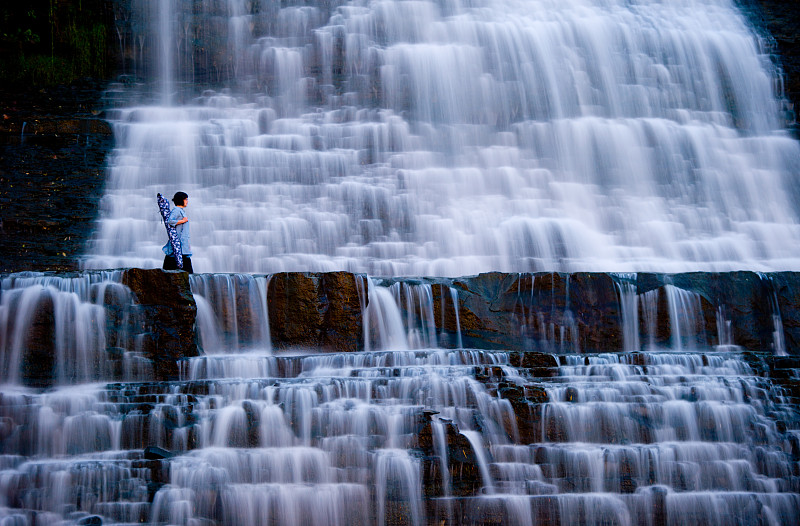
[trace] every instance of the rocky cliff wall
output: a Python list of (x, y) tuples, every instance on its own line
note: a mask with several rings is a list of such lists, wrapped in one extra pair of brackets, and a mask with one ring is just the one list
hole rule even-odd
[[(752, 272), (700, 273), (677, 274), (638, 273), (634, 274), (586, 273), (485, 274), (449, 280), (431, 280), (434, 306), (440, 305), (443, 287), (456, 289), (459, 300), (459, 321), (464, 347), (549, 352), (567, 351), (588, 353), (633, 350), (649, 346), (700, 348), (722, 345), (737, 345), (752, 351), (800, 354), (800, 329), (797, 309), (800, 305), (798, 273), (789, 272), (761, 274)], [(444, 316), (435, 313), (436, 326), (448, 331), (456, 329), (455, 311), (445, 309)]]
[[(239, 320), (220, 325), (235, 326), (241, 341), (254, 341), (242, 333), (260, 326), (245, 318), (255, 315), (247, 306), (266, 304), (272, 347), (278, 354), (284, 351), (345, 353), (367, 350), (440, 347), (507, 351), (512, 366), (538, 371), (546, 377), (564, 355), (653, 350), (698, 351), (736, 349), (759, 354), (779, 371), (800, 363), (800, 273), (789, 272), (761, 274), (750, 272), (665, 274), (555, 273), (515, 274), (492, 273), (456, 278), (375, 279), (344, 272), (322, 273), (280, 273), (267, 277), (267, 286), (247, 289), (258, 298), (214, 295), (229, 306), (219, 305), (220, 314)], [(203, 354), (198, 304), (211, 305), (212, 295), (202, 301), (192, 294), (189, 274), (176, 271), (126, 269), (120, 278), (130, 295), (106, 294), (106, 346), (104, 355), (113, 361), (126, 353), (144, 359), (147, 379), (177, 380), (183, 359)], [(0, 351), (14, 354), (9, 335), (24, 333), (26, 346), (19, 363), (20, 378), (27, 386), (46, 387), (56, 383), (58, 337), (56, 327), (67, 311), (58, 311), (50, 294), (42, 294), (36, 309), (23, 316), (12, 312), (4, 334), (0, 334)], [(397, 334), (382, 343), (375, 335), (376, 325), (389, 326), (388, 311), (393, 310)], [(107, 378), (102, 370), (88, 375), (97, 379), (126, 378), (121, 369)], [(2, 297), (6, 310), (19, 304)], [(793, 390), (796, 380), (789, 376), (784, 379)], [(17, 331), (19, 322), (27, 324), (23, 332)]]
[(178, 377), (178, 359), (199, 355), (195, 322), (197, 311), (196, 303), (190, 289), (188, 274), (184, 272), (166, 272), (159, 270), (134, 269), (126, 270), (121, 281), (134, 293), (136, 303), (140, 306), (140, 315), (137, 319), (139, 326), (133, 330), (141, 335), (141, 349), (153, 363), (153, 369), (157, 380), (172, 380)]
[[(266, 292), (273, 346), (276, 350), (296, 348), (326, 352), (349, 352), (364, 349), (363, 309), (373, 300), (374, 287), (391, 287), (398, 284), (429, 290), (428, 299), (433, 314), (431, 321), (437, 332), (455, 333), (459, 327), (463, 347), (520, 351), (587, 353), (633, 351), (651, 346), (689, 350), (731, 344), (750, 351), (800, 356), (800, 273), (789, 272), (762, 274), (750, 272), (666, 274), (553, 273), (517, 274), (491, 273), (451, 279), (388, 279), (375, 281), (372, 294), (366, 292), (366, 277), (340, 272), (323, 273), (282, 273), (271, 276)], [(152, 312), (151, 323), (161, 335), (155, 339), (154, 350), (159, 358), (194, 355), (192, 329), (194, 306), (186, 273), (131, 269), (125, 272), (123, 280)], [(401, 301), (397, 304), (405, 319), (410, 319), (408, 310), (419, 303)], [(458, 311), (448, 306), (454, 292), (458, 300)], [(169, 335), (179, 335), (184, 344), (169, 343)]]
[(114, 145), (112, 127), (102, 116), (105, 82), (87, 80), (75, 85), (32, 89), (28, 92), (10, 92), (0, 86), (0, 103), (3, 107), (0, 123), (0, 272), (40, 271), (47, 270), (62, 271), (77, 270), (96, 217), (105, 179), (106, 157)]
[(745, 8), (754, 24), (765, 33), (774, 44), (773, 52), (777, 63), (781, 68), (785, 76), (783, 89), (786, 96), (794, 107), (794, 115), (788, 117), (794, 120), (793, 127), (797, 130), (796, 114), (800, 108), (800, 34), (798, 30), (800, 26), (800, 6), (797, 2), (782, 0), (744, 0)]

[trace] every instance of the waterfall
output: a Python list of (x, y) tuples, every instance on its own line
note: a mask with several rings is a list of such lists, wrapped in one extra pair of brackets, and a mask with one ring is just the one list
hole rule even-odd
[[(800, 233), (795, 186), (800, 148), (782, 124), (777, 75), (760, 38), (733, 0), (614, 0), (439, 2), (247, 2), (243, 0), (162, 3), (173, 8), (161, 41), (174, 40), (170, 53), (176, 94), (170, 107), (140, 105), (148, 96), (129, 92), (131, 103), (109, 111), (118, 143), (110, 159), (100, 219), (84, 260), (86, 268), (158, 267), (165, 238), (153, 196), (180, 190), (190, 193), (194, 259), (200, 272), (354, 271), (376, 276), (460, 276), (484, 272), (579, 271), (792, 270), (800, 268)], [(132, 38), (141, 44), (141, 71), (156, 73), (146, 62), (165, 63), (142, 15), (143, 25), (131, 25)]]
[(630, 351), (640, 350), (639, 325), (639, 299), (636, 293), (635, 280), (635, 274), (631, 276), (619, 276), (621, 279), (615, 283), (620, 297), (620, 305), (623, 321), (623, 341), (624, 349)]
[(158, 0), (158, 34), (160, 50), (159, 70), (162, 84), (161, 91), (161, 104), (166, 107), (171, 105), (172, 93), (174, 86), (173, 78), (174, 68), (173, 52), (172, 47), (175, 40), (172, 26), (173, 22), (172, 17), (172, 0)]
[[(432, 422), (432, 430), (434, 434), (434, 450), (439, 460), (440, 464), (442, 488), (442, 496), (446, 499), (452, 498), (452, 489), (449, 470), (449, 462), (447, 450), (447, 439), (445, 427), (445, 423), (438, 419)], [(453, 521), (452, 506), (448, 506), (446, 516), (446, 520)]]
[[(455, 348), (462, 348), (463, 344), (460, 319), (458, 293), (457, 289), (450, 287), (449, 289), (450, 293), (450, 297), (454, 313), (455, 321), (456, 335)], [(442, 313), (442, 326), (445, 326), (445, 295), (442, 295), (442, 305), (441, 309)]]
[[(0, 403), (2, 423), (0, 466), (0, 520), (16, 524), (107, 522), (111, 523), (232, 524), (251, 526), (268, 523), (329, 525), (364, 524), (473, 524), (497, 520), (505, 524), (683, 524), (698, 518), (713, 524), (729, 524), (743, 517), (768, 517), (771, 524), (797, 524), (800, 492), (793, 472), (796, 431), (786, 430), (794, 405), (752, 372), (760, 358), (732, 352), (648, 352), (561, 356), (551, 374), (537, 377), (509, 365), (506, 352), (433, 349), (314, 355), (261, 356), (284, 364), (248, 378), (208, 369), (204, 377), (171, 383), (137, 382), (84, 385), (45, 392), (4, 390)], [(190, 360), (224, 359), (248, 365), (252, 356), (223, 354)], [(535, 404), (529, 396), (505, 398), (514, 390), (545, 395)], [(495, 370), (493, 378), (475, 373), (485, 368)]]
[[(776, 72), (760, 39), (734, 0), (369, 0), (131, 1), (130, 41), (136, 43), (135, 71), (143, 82), (116, 87), (118, 105), (107, 112), (116, 136), (95, 232), (82, 261), (87, 269), (161, 266), (165, 237), (154, 195), (188, 192), (196, 274), (187, 278), (195, 301), (198, 356), (169, 356), (151, 318), (169, 315), (137, 299), (116, 271), (88, 270), (79, 275), (13, 274), (0, 279), (0, 525), (109, 524), (348, 526), (503, 524), (657, 525), (762, 523), (800, 524), (798, 361), (791, 356), (796, 332), (779, 309), (795, 280), (747, 285), (753, 296), (709, 311), (708, 295), (644, 272), (800, 269), (800, 222), (796, 184), (800, 146), (782, 122)], [(281, 350), (268, 307), (272, 275), (282, 271), (354, 271), (363, 328), (363, 352)], [(613, 271), (608, 289), (578, 286), (577, 271)], [(325, 279), (312, 280), (320, 320), (333, 310)], [(585, 315), (592, 312), (620, 322), (604, 333)], [(769, 317), (741, 313), (762, 299), (770, 303)], [(493, 333), (521, 343), (514, 349), (498, 349)], [(510, 276), (443, 279), (500, 270)], [(614, 340), (624, 352), (592, 352)], [(194, 308), (186, 294), (184, 316), (190, 325)], [(178, 281), (187, 275), (154, 273)]]
[(372, 278), (364, 278), (359, 286), (362, 291), (366, 288), (369, 299), (368, 306), (362, 301), (366, 350), (434, 348), (463, 348), (460, 320), (458, 290), (454, 287), (441, 284), (406, 282), (382, 283)]
[(696, 328), (697, 322), (703, 318), (699, 315), (702, 311), (700, 305), (700, 295), (682, 290), (671, 285), (666, 285), (664, 289), (669, 307), (669, 314), (672, 331), (672, 347), (681, 350), (693, 350), (698, 348), (698, 344), (702, 344), (705, 339)]
[(53, 378), (58, 385), (78, 384), (115, 377), (128, 380), (145, 379), (153, 372), (147, 360), (142, 357), (142, 350), (133, 328), (137, 321), (138, 314), (131, 291), (120, 283), (120, 271), (84, 274), (76, 277), (65, 277), (36, 273), (11, 274), (0, 279), (0, 362), (5, 372), (1, 382), (12, 384), (48, 382)]
[[(693, 292), (681, 289), (671, 284), (666, 284), (664, 287), (646, 292), (639, 297), (644, 325), (644, 336), (647, 340), (646, 347), (653, 348), (664, 346), (678, 350), (694, 350), (702, 348), (706, 339), (700, 296)], [(719, 345), (733, 346), (732, 336), (725, 331), (726, 323), (723, 314), (717, 313)], [(668, 336), (668, 342), (664, 337), (666, 329)]]
[(390, 288), (396, 303), (403, 306), (403, 312), (407, 313), (403, 325), (408, 328), (408, 337), (411, 348), (438, 348), (438, 341), (433, 308), (434, 306), (432, 289), (430, 285), (424, 284), (417, 285), (404, 283), (395, 283)]
[(391, 292), (385, 287), (378, 286), (370, 279), (366, 279), (369, 303), (366, 309), (362, 302), (362, 309), (364, 313), (365, 349), (370, 350), (374, 348), (381, 349), (408, 349), (408, 343), (407, 332), (398, 306)]
[(772, 332), (772, 347), (773, 353), (777, 356), (787, 356), (785, 337), (783, 327), (783, 322), (780, 310), (777, 292), (776, 288), (771, 277), (763, 274), (760, 279), (767, 285), (769, 298), (769, 302), (771, 310)]
[(197, 324), (201, 345), (205, 352), (213, 354), (235, 352), (251, 349), (271, 349), (267, 299), (268, 278), (243, 274), (231, 275), (221, 275), (197, 274), (190, 277), (191, 289), (198, 308)]

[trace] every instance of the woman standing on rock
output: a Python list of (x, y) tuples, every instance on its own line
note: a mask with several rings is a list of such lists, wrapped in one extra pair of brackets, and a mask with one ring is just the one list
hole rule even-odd
[[(188, 204), (188, 194), (179, 191), (173, 196), (172, 200), (175, 206), (170, 212), (169, 217), (167, 222), (170, 226), (174, 227), (180, 240), (183, 266), (182, 270), (192, 274), (193, 272), (191, 258), (192, 252), (190, 242), (190, 237), (189, 220), (185, 209)], [(176, 259), (173, 255), (172, 243), (168, 241), (162, 250), (166, 254), (162, 268), (165, 270), (178, 270)]]

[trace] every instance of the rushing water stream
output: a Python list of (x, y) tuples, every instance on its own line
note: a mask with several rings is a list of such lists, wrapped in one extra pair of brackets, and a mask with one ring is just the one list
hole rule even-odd
[(488, 271), (574, 271), (795, 270), (800, 268), (797, 179), (800, 169), (800, 147), (784, 130), (777, 75), (759, 38), (733, 0), (492, 0), (280, 2), (239, 0), (183, 2), (162, 0), (135, 14), (140, 61), (160, 73), (153, 104), (121, 106), (110, 113), (118, 143), (111, 158), (97, 233), (85, 257), (86, 268), (159, 267), (165, 238), (154, 201), (156, 193), (188, 192), (196, 266), (201, 272), (354, 271), (377, 275), (459, 276)]

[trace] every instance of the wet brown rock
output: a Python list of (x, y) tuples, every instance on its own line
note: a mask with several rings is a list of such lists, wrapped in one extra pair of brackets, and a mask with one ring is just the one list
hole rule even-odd
[(518, 368), (532, 369), (543, 374), (535, 374), (532, 376), (552, 376), (547, 369), (559, 367), (558, 361), (554, 355), (532, 351), (527, 352), (523, 352), (509, 353), (509, 360), (511, 365)]
[(483, 485), (483, 481), (472, 445), (466, 437), (460, 433), (454, 424), (449, 424), (447, 428), (448, 459), (450, 471), (451, 491), (454, 496), (469, 496), (478, 494)]
[[(773, 289), (775, 281), (779, 290), (788, 284), (784, 274), (760, 274), (742, 271), (719, 273), (698, 272), (666, 275), (641, 273), (637, 277), (637, 291), (640, 296), (659, 288), (659, 302), (664, 302), (663, 285), (671, 284), (680, 289), (694, 293), (700, 297), (701, 313), (697, 318), (698, 324), (695, 329), (702, 332), (706, 345), (719, 345), (719, 333), (717, 323), (718, 314), (729, 324), (733, 344), (755, 351), (771, 349), (774, 345), (772, 317), (777, 299)], [(658, 308), (659, 316), (657, 342), (668, 341), (672, 331), (665, 303)], [(789, 292), (784, 304), (788, 310), (799, 304), (797, 299)], [(792, 290), (791, 285), (784, 290)]]
[(569, 291), (570, 310), (573, 314), (578, 331), (580, 349), (587, 351), (597, 350), (602, 351), (619, 350), (623, 348), (622, 314), (616, 285), (610, 275), (604, 274), (574, 273), (570, 276)]
[(498, 395), (502, 398), (508, 400), (513, 410), (514, 422), (503, 421), (503, 425), (509, 437), (514, 437), (514, 428), (518, 437), (518, 442), (524, 444), (531, 444), (539, 440), (540, 419), (541, 411), (537, 409), (538, 404), (546, 403), (548, 399), (547, 393), (541, 386), (535, 385), (520, 386), (503, 381), (498, 387)]
[(143, 313), (143, 323), (142, 332), (151, 334), (151, 346), (145, 346), (145, 351), (153, 361), (156, 378), (160, 380), (172, 380), (178, 377), (177, 361), (182, 358), (196, 356), (200, 353), (196, 343), (195, 322), (197, 307), (189, 285), (188, 273), (178, 271), (165, 271), (158, 269), (134, 269), (127, 269), (123, 274), (122, 282), (131, 289)]
[(501, 292), (507, 290), (516, 275), (512, 275), (500, 273), (485, 273), (477, 276), (461, 278), (453, 281), (452, 285), (458, 290), (460, 323), (464, 345), (470, 347), (489, 349), (522, 349), (522, 344), (518, 336), (519, 331), (514, 320), (508, 315), (509, 311), (492, 304)]
[[(450, 488), (449, 495), (454, 496), (472, 496), (478, 494), (483, 482), (472, 445), (467, 438), (459, 430), (457, 425), (448, 419), (441, 419), (439, 424), (444, 426), (447, 447), (446, 456), (447, 471), (450, 482)], [(422, 464), (423, 487), (426, 498), (446, 496), (443, 468), (443, 460), (434, 446), (432, 428), (432, 416), (436, 413), (429, 411), (425, 411), (419, 415), (418, 446), (423, 457)]]
[(355, 275), (343, 272), (319, 273), (278, 273), (271, 278), (268, 290), (269, 319), (273, 346), (278, 349), (293, 347), (300, 347), (335, 352), (351, 352), (363, 349), (363, 334), (360, 295)]
[(324, 311), (328, 306), (318, 303), (319, 278), (310, 274), (302, 273), (279, 273), (271, 277), (268, 289), (269, 320), (273, 345), (277, 348), (292, 346), (316, 347), (320, 339), (319, 331), (324, 319)]
[[(322, 274), (321, 279), (322, 290), (327, 299), (329, 307), (326, 314), (322, 343), (322, 348), (331, 348), (340, 351), (354, 351), (363, 349), (362, 307), (361, 302), (361, 294), (354, 274), (343, 272), (331, 272)], [(368, 303), (368, 299), (364, 297), (365, 301), (364, 308)]]
[(456, 280), (452, 283), (459, 291), (461, 325), (465, 345), (491, 349), (531, 350), (545, 353), (558, 352), (582, 352), (617, 351), (622, 349), (622, 325), (619, 298), (614, 280), (609, 274), (593, 273), (562, 274), (558, 273), (514, 274), (489, 273)]

